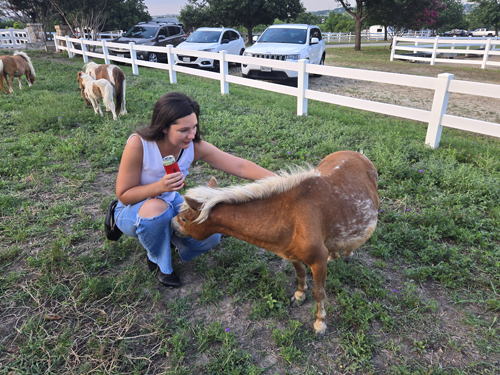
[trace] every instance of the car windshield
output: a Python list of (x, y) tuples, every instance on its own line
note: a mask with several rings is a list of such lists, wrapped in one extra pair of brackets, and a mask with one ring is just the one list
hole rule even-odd
[(195, 31), (194, 33), (190, 35), (186, 41), (188, 42), (197, 43), (218, 43), (221, 32), (219, 31)]
[(158, 27), (157, 27), (135, 26), (132, 28), (123, 35), (124, 37), (133, 38), (151, 38), (155, 37), (156, 33), (157, 33)]
[(302, 44), (306, 43), (307, 30), (303, 29), (287, 28), (272, 28), (266, 30), (258, 40), (259, 43), (265, 42), (270, 43), (283, 43)]

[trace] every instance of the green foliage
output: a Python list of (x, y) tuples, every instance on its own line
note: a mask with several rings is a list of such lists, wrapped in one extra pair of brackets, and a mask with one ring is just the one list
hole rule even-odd
[(340, 13), (330, 12), (329, 16), (325, 21), (325, 31), (332, 32), (340, 32), (344, 33), (349, 32), (355, 32), (355, 22), (354, 18), (350, 15), (346, 13)]

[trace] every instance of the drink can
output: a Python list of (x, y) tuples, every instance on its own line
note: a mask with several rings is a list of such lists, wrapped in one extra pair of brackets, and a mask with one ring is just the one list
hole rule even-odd
[[(166, 156), (162, 159), (165, 171), (168, 174), (179, 172), (180, 172), (180, 168), (179, 168), (174, 156), (173, 155), (169, 155), (167, 156)], [(185, 185), (185, 181), (182, 186), (183, 188)]]

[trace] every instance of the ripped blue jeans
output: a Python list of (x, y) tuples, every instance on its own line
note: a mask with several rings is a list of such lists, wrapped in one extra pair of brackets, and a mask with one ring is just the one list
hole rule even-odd
[(187, 262), (215, 247), (220, 242), (221, 234), (214, 234), (205, 240), (201, 241), (196, 240), (190, 237), (179, 237), (174, 233), (170, 223), (172, 218), (178, 214), (180, 206), (183, 202), (182, 196), (176, 192), (173, 202), (166, 202), (169, 207), (161, 214), (155, 217), (147, 218), (141, 217), (138, 212), (145, 201), (132, 205), (125, 206), (119, 201), (115, 209), (115, 216), (116, 224), (121, 231), (128, 236), (138, 238), (140, 242), (147, 251), (147, 255), (150, 260), (158, 265), (161, 271), (166, 274), (173, 273), (171, 255), (171, 242), (175, 245), (183, 262)]

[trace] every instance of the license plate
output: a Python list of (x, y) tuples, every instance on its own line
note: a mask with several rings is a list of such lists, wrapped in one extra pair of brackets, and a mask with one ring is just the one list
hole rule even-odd
[(183, 62), (190, 62), (190, 57), (183, 57)]
[(117, 54), (118, 57), (122, 57), (123, 59), (124, 55), (125, 54)]
[(271, 72), (272, 70), (272, 68), (270, 67), (261, 66), (261, 71), (266, 72)]

